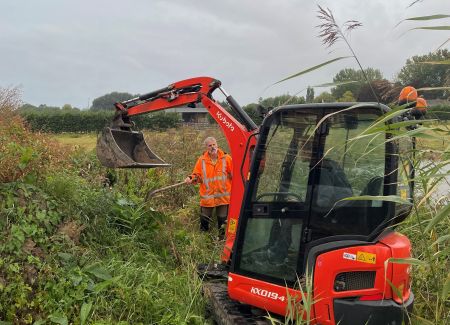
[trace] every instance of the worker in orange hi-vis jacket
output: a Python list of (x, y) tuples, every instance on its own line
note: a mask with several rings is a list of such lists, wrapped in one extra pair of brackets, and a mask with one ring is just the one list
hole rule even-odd
[(232, 173), (232, 157), (220, 149), (219, 149), (215, 138), (211, 137), (207, 137), (204, 141), (206, 150), (198, 159), (191, 175), (184, 180), (188, 184), (200, 184), (199, 193), (200, 191), (200, 206), (201, 210), (200, 217), (200, 229), (208, 232), (210, 220), (212, 219), (214, 209), (216, 209), (216, 213), (220, 238), (223, 239), (225, 232), (225, 228), (230, 200)]
[(417, 119), (423, 118), (427, 111), (428, 105), (426, 101), (423, 97), (419, 97), (417, 91), (414, 87), (410, 86), (406, 86), (401, 90), (398, 101), (398, 105), (405, 105), (406, 108), (411, 108), (411, 115)]

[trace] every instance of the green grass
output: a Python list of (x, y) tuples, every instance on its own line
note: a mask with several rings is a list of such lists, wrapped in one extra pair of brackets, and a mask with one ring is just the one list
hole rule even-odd
[(74, 133), (65, 133), (59, 134), (52, 135), (53, 138), (62, 144), (74, 146), (81, 148), (87, 151), (90, 151), (96, 148), (97, 135), (93, 133), (84, 134)]

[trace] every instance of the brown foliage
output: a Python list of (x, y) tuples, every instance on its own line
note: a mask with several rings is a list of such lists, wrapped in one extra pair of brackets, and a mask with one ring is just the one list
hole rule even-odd
[[(382, 80), (377, 80), (371, 81), (371, 85), (367, 84), (362, 86), (358, 95), (357, 102), (368, 102), (377, 101), (377, 97), (382, 103), (387, 104), (392, 103), (396, 101), (401, 90), (401, 86), (395, 85), (385, 79), (380, 79)], [(375, 91), (376, 97), (373, 95)]]
[(21, 179), (27, 175), (33, 174), (35, 178), (39, 178), (45, 171), (58, 166), (62, 166), (66, 159), (67, 155), (71, 149), (63, 146), (52, 140), (48, 136), (38, 133), (34, 133), (28, 130), (23, 120), (15, 112), (21, 102), (19, 97), (20, 93), (17, 89), (6, 89), (0, 88), (0, 182), (9, 182)]
[(58, 230), (57, 233), (65, 236), (73, 242), (73, 243), (78, 245), (81, 233), (81, 232), (87, 227), (83, 225), (79, 225), (76, 221), (72, 220), (68, 220), (58, 226)]
[(1, 119), (6, 118), (19, 108), (22, 103), (20, 98), (21, 92), (19, 88), (1, 88), (0, 86), (0, 109)]
[[(323, 22), (317, 26), (320, 30), (319, 38), (322, 38), (322, 43), (328, 47), (330, 47), (335, 44), (338, 40), (345, 39), (344, 33), (337, 23), (330, 9), (327, 8), (325, 9), (318, 5), (318, 9), (319, 8), (317, 17)], [(357, 28), (362, 26), (361, 22), (354, 20), (348, 20), (343, 25), (344, 31), (348, 33)]]
[(68, 154), (72, 149), (62, 145), (51, 139), (46, 135), (38, 133), (33, 133), (26, 128), (22, 119), (14, 114), (10, 118), (0, 120), (0, 182), (9, 182), (21, 179), (25, 176), (32, 173), (37, 177), (41, 176), (45, 171), (58, 166), (63, 166)]

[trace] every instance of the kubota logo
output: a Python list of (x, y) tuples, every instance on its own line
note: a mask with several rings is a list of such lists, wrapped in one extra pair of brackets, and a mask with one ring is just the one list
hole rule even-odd
[(271, 299), (276, 300), (284, 301), (285, 299), (286, 298), (282, 295), (279, 295), (279, 294), (275, 292), (271, 292), (267, 290), (254, 287), (252, 287), (250, 291), (253, 295), (254, 294)]
[(227, 127), (232, 131), (234, 131), (234, 127), (232, 123), (232, 122), (227, 121), (226, 117), (222, 116), (223, 115), (219, 112), (216, 113), (218, 119)]

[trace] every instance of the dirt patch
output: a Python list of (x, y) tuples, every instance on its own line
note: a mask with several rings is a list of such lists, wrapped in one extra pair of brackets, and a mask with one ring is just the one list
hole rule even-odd
[(23, 274), (25, 282), (32, 286), (36, 281), (38, 276), (38, 272), (36, 268), (32, 265), (27, 263), (25, 263), (23, 270), (24, 270)]
[(79, 225), (76, 221), (70, 220), (59, 225), (58, 228), (57, 233), (63, 235), (67, 236), (68, 238), (76, 244), (79, 244), (79, 240), (81, 232), (85, 229), (85, 225)]
[(36, 244), (31, 238), (27, 238), (25, 241), (25, 242), (22, 247), (22, 251), (26, 253), (31, 254), (35, 256), (41, 258), (39, 259), (44, 259), (45, 257), (44, 251), (38, 246), (36, 246)]

